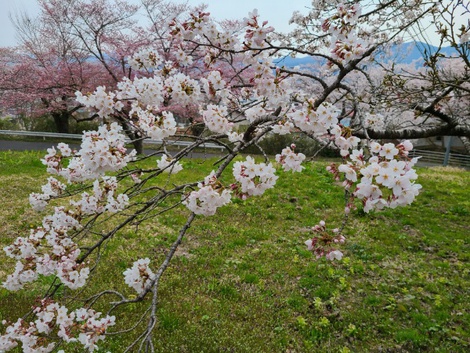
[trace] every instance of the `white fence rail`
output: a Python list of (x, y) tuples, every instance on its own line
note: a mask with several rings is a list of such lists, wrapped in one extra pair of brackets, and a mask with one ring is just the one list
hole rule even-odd
[(446, 161), (446, 153), (442, 152), (423, 150), (412, 150), (409, 157), (421, 157), (418, 162), (422, 164), (441, 165), (446, 166), (446, 165), (465, 168), (470, 170), (470, 155), (465, 155), (461, 154), (451, 153), (448, 155), (448, 159)]
[[(27, 137), (39, 137), (44, 139), (48, 138), (69, 139), (81, 139), (83, 135), (79, 134), (70, 134), (62, 133), (42, 132), (28, 131), (16, 130), (0, 130), (0, 135), (24, 136)], [(172, 140), (166, 140), (167, 143), (173, 146), (182, 147), (186, 147), (192, 144), (192, 141)], [(206, 142), (200, 146), (204, 148), (215, 149), (223, 150), (224, 146), (213, 143), (208, 143)], [(160, 140), (145, 139), (143, 144), (160, 144), (163, 142)], [(129, 139), (126, 140), (130, 143)]]

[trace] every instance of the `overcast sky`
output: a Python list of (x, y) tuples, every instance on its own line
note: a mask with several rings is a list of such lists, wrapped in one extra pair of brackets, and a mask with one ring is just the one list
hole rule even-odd
[[(189, 4), (196, 5), (203, 3), (208, 4), (208, 9), (215, 18), (220, 20), (225, 19), (241, 19), (247, 16), (249, 12), (256, 8), (261, 16), (262, 20), (268, 20), (270, 25), (274, 26), (278, 30), (282, 32), (287, 32), (289, 28), (288, 22), (295, 9), (305, 13), (307, 7), (311, 4), (311, 0), (204, 0), (188, 0)], [(24, 12), (34, 17), (38, 14), (39, 8), (36, 0), (0, 0), (0, 47), (13, 46), (17, 44), (14, 27), (11, 22), (9, 16)], [(428, 33), (428, 39), (434, 44), (438, 44), (438, 38), (433, 30)], [(465, 23), (469, 18), (468, 13), (465, 18), (461, 18), (461, 23)], [(134, 3), (140, 3), (140, 0), (128, 0)], [(186, 2), (183, 0), (174, 0), (174, 2)]]
[[(262, 18), (268, 20), (270, 25), (281, 31), (287, 31), (290, 17), (294, 10), (305, 10), (306, 6), (310, 5), (312, 0), (207, 0), (203, 1), (197, 0), (189, 0), (189, 3), (193, 5), (204, 3), (209, 5), (208, 9), (215, 18), (220, 19), (241, 19), (247, 16), (248, 13), (257, 8)], [(13, 46), (17, 44), (15, 36), (15, 30), (10, 20), (9, 15), (14, 15), (21, 12), (25, 12), (32, 16), (38, 14), (38, 9), (37, 0), (0, 0), (0, 47)], [(174, 2), (185, 2), (180, 0)], [(139, 0), (133, 0), (135, 3)]]

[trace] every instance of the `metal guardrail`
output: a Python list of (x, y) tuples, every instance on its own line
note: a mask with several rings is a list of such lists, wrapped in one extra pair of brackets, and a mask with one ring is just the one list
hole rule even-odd
[[(413, 158), (416, 157), (422, 157), (419, 159), (419, 163), (423, 163), (446, 166), (445, 159), (445, 153), (441, 152), (425, 150), (412, 150), (409, 156)], [(450, 153), (447, 165), (452, 166), (465, 168), (470, 170), (470, 155), (466, 155), (453, 153)]]
[[(43, 132), (27, 131), (17, 130), (0, 130), (0, 135), (12, 135), (16, 136), (39, 137), (46, 138), (73, 139), (81, 139), (83, 135), (79, 134), (71, 134), (61, 133)], [(192, 141), (170, 140), (165, 141), (173, 146), (186, 147), (192, 144)], [(224, 146), (212, 143), (202, 143), (201, 147), (213, 149), (224, 149)], [(164, 141), (159, 140), (145, 139), (143, 144), (160, 144)], [(130, 138), (125, 140), (129, 143), (131, 142)]]
[(27, 136), (30, 137), (43, 137), (44, 139), (47, 137), (57, 138), (72, 139), (81, 139), (83, 135), (79, 134), (69, 134), (63, 133), (41, 132), (32, 131), (14, 130), (0, 130), (0, 134), (3, 135)]
[[(19, 136), (40, 137), (45, 138), (49, 137), (53, 138), (72, 139), (82, 139), (82, 134), (71, 134), (59, 133), (13, 130), (0, 130), (0, 135), (14, 135)], [(425, 150), (412, 150), (409, 157), (421, 157), (419, 161), (420, 164), (445, 165), (445, 153), (441, 152)], [(466, 168), (466, 169), (470, 169), (470, 155), (466, 155), (453, 153), (450, 153), (447, 165)], [(173, 146), (186, 147), (192, 144), (192, 141), (170, 140), (166, 141)], [(212, 143), (204, 143), (202, 147), (213, 149), (224, 149), (224, 146)], [(161, 144), (162, 140), (155, 140), (147, 139), (143, 141), (146, 144)], [(130, 143), (129, 139), (126, 141)]]

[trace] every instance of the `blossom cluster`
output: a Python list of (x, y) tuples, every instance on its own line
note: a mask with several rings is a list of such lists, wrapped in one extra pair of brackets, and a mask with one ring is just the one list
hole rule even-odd
[(364, 211), (368, 212), (372, 210), (380, 210), (387, 207), (394, 208), (411, 204), (419, 193), (422, 185), (415, 183), (417, 174), (413, 167), (417, 163), (417, 158), (409, 159), (408, 156), (413, 147), (410, 141), (405, 141), (397, 146), (391, 143), (387, 143), (382, 145), (376, 142), (371, 142), (369, 146), (370, 157), (366, 158), (365, 154), (362, 149), (359, 150), (355, 149), (349, 156), (349, 161), (338, 166), (334, 165), (327, 167), (329, 171), (336, 175), (338, 179), (340, 174), (344, 175), (345, 179), (343, 183), (345, 188), (352, 191), (352, 195), (361, 200), (364, 206)]
[(353, 4), (347, 5), (342, 3), (338, 4), (336, 12), (330, 17), (324, 20), (322, 24), (322, 28), (324, 32), (328, 32), (331, 36), (331, 40), (330, 51), (334, 60), (342, 63), (346, 63), (352, 60), (362, 57), (368, 48), (370, 43), (359, 37), (357, 33), (359, 32), (358, 20), (361, 13), (361, 7), (357, 4)]
[(138, 104), (133, 104), (130, 113), (130, 115), (138, 118), (138, 120), (134, 122), (134, 126), (141, 130), (145, 132), (148, 137), (155, 140), (162, 140), (168, 137), (175, 135), (177, 131), (176, 125), (176, 121), (172, 113), (164, 110), (161, 114), (156, 114), (150, 110), (144, 109), (137, 105)]
[(196, 214), (207, 216), (214, 215), (217, 209), (218, 208), (231, 202), (231, 191), (224, 188), (224, 187), (217, 178), (213, 170), (209, 175), (205, 177), (204, 181), (198, 184), (198, 190), (193, 191), (183, 200), (183, 204), (190, 210)]
[(76, 153), (76, 151), (73, 151), (67, 144), (63, 143), (59, 143), (57, 146), (57, 151), (55, 147), (47, 148), (47, 154), (44, 159), (41, 160), (43, 164), (47, 166), (47, 172), (51, 174), (60, 174), (59, 172), (63, 170), (65, 167), (64, 165), (66, 160)]
[(21, 289), (25, 284), (36, 280), (39, 275), (49, 276), (50, 275), (55, 275), (60, 279), (63, 284), (72, 289), (76, 289), (82, 287), (85, 283), (90, 272), (88, 267), (83, 263), (78, 263), (77, 260), (80, 253), (76, 243), (72, 240), (68, 234), (69, 231), (76, 230), (81, 227), (74, 213), (66, 210), (62, 207), (56, 207), (54, 214), (45, 217), (41, 226), (31, 230), (28, 237), (18, 237), (13, 244), (5, 247), (4, 250), (7, 256), (17, 260), (14, 273), (9, 275), (2, 285), (9, 290), (14, 291)]
[(266, 26), (268, 22), (264, 21), (260, 24), (258, 20), (259, 16), (258, 12), (256, 9), (249, 13), (248, 18), (244, 18), (244, 23), (247, 28), (245, 34), (245, 45), (248, 47), (256, 46), (257, 48), (261, 48), (266, 46), (265, 40), (266, 40), (268, 34), (274, 31), (274, 28), (270, 26)]
[(282, 119), (272, 126), (272, 130), (271, 130), (274, 134), (285, 135), (290, 133), (294, 130), (294, 126), (290, 120), (286, 119)]
[(81, 149), (78, 153), (85, 168), (94, 177), (102, 175), (106, 172), (112, 172), (117, 171), (123, 168), (133, 159), (135, 152), (127, 153), (125, 137), (122, 133), (122, 127), (117, 123), (113, 123), (108, 126), (100, 126), (97, 131), (89, 131), (84, 133), (82, 140)]
[(340, 150), (340, 154), (343, 158), (347, 158), (351, 155), (355, 155), (358, 147), (361, 141), (357, 136), (351, 135), (348, 128), (342, 128), (337, 124), (331, 131), (332, 138), (336, 147)]
[(253, 79), (253, 83), (255, 84), (255, 98), (265, 101), (267, 107), (275, 109), (279, 104), (286, 104), (289, 100), (290, 95), (292, 92), (292, 83), (287, 74), (284, 74), (278, 69), (273, 72), (272, 68), (273, 66), (272, 58), (265, 57), (262, 62), (252, 63), (254, 69), (256, 74)]
[(338, 228), (330, 230), (326, 228), (326, 223), (323, 221), (321, 221), (311, 229), (314, 234), (312, 238), (306, 241), (305, 244), (307, 246), (308, 250), (313, 252), (317, 259), (323, 257), (323, 256), (327, 259), (332, 261), (336, 259), (337, 260), (342, 260), (343, 254), (340, 250), (336, 249), (337, 246), (345, 242), (345, 238), (340, 232)]
[[(12, 245), (6, 246), (4, 250), (8, 256), (17, 260), (14, 272), (8, 276), (3, 286), (11, 291), (21, 289), (24, 285), (37, 279), (39, 275), (56, 275), (64, 285), (72, 289), (76, 289), (83, 286), (89, 275), (89, 270), (84, 263), (77, 263), (80, 252), (77, 245), (69, 235), (70, 231), (80, 230), (80, 220), (86, 216), (102, 213), (106, 211), (113, 213), (123, 210), (128, 204), (129, 200), (127, 195), (123, 194), (115, 195), (118, 185), (116, 177), (103, 177), (101, 182), (95, 179), (92, 189), (92, 193), (83, 192), (79, 201), (70, 200), (70, 210), (63, 207), (56, 207), (53, 214), (45, 217), (41, 226), (31, 230), (29, 237), (18, 237)], [(42, 210), (53, 196), (58, 196), (66, 187), (54, 178), (49, 178), (47, 183), (43, 188), (43, 194), (31, 194), (30, 199), (33, 209)]]
[[(185, 41), (204, 43), (205, 45), (196, 47), (195, 50), (201, 50), (201, 56), (204, 56), (204, 62), (207, 69), (213, 70), (202, 74), (199, 81), (206, 96), (210, 100), (217, 100), (220, 110), (222, 110), (221, 104), (239, 107), (237, 111), (243, 111), (246, 107), (244, 103), (256, 100), (264, 102), (269, 109), (276, 109), (279, 105), (289, 101), (289, 95), (292, 90), (292, 85), (289, 81), (288, 76), (279, 70), (271, 70), (274, 65), (272, 56), (269, 51), (260, 50), (256, 55), (252, 55), (246, 48), (251, 47), (264, 48), (268, 46), (268, 36), (274, 29), (268, 26), (266, 22), (260, 22), (257, 11), (253, 11), (243, 22), (245, 37), (241, 41), (230, 31), (220, 30), (208, 14), (199, 10), (190, 14), (190, 19), (181, 23), (176, 20), (171, 24), (173, 36), (181, 41)], [(209, 124), (212, 120), (211, 110), (209, 107)], [(233, 73), (230, 79), (226, 79), (226, 74)], [(239, 91), (231, 87), (244, 87)], [(223, 61), (231, 62), (229, 66), (225, 65)], [(249, 92), (246, 96), (242, 92)], [(224, 133), (230, 134), (230, 130)]]
[[(203, 74), (200, 80), (203, 90), (209, 99), (220, 98), (224, 102), (235, 90), (229, 90), (227, 82), (234, 86), (234, 82), (238, 82), (241, 86), (245, 86), (248, 81), (253, 87), (245, 90), (251, 92), (246, 98), (250, 100), (258, 100), (263, 101), (271, 108), (280, 103), (288, 102), (288, 95), (292, 90), (286, 75), (277, 70), (273, 72), (273, 58), (268, 51), (260, 51), (254, 56), (246, 49), (250, 47), (263, 48), (268, 46), (268, 35), (275, 30), (264, 22), (260, 22), (258, 13), (255, 9), (243, 22), (245, 36), (241, 41), (230, 31), (219, 30), (207, 12), (197, 11), (190, 14), (190, 19), (181, 23), (175, 21), (171, 24), (172, 30), (172, 35), (182, 41), (200, 42), (206, 44), (203, 48), (199, 46), (198, 50), (203, 49), (205, 67), (213, 70)], [(228, 68), (227, 72), (233, 72), (236, 76), (229, 81), (220, 75), (224, 66)], [(225, 59), (230, 62), (230, 68), (220, 63)], [(246, 73), (241, 70), (237, 75), (238, 67), (247, 67)], [(239, 104), (236, 97), (231, 103)]]
[[(44, 339), (45, 334), (50, 337), (54, 336), (66, 343), (79, 342), (87, 352), (93, 352), (98, 349), (97, 342), (104, 339), (107, 329), (115, 324), (115, 316), (108, 316), (101, 318), (101, 313), (88, 308), (79, 308), (69, 313), (68, 308), (57, 303), (49, 299), (43, 299), (40, 304), (34, 308), (33, 313), (37, 319), (34, 321), (28, 322), (21, 318), (7, 327), (5, 334), (0, 336), (0, 351), (4, 352), (12, 350), (21, 342), (23, 352), (30, 352), (45, 353), (53, 351), (56, 347), (56, 343), (53, 342), (48, 344)], [(5, 320), (2, 324), (6, 325)]]
[(118, 187), (117, 179), (114, 177), (103, 177), (101, 184), (98, 179), (93, 182), (92, 195), (86, 192), (82, 193), (80, 201), (75, 201), (71, 200), (70, 204), (75, 208), (74, 215), (86, 216), (87, 215), (100, 214), (106, 211), (113, 213), (121, 211), (129, 204), (129, 197), (125, 194), (120, 194), (115, 197), (115, 193)]
[(258, 119), (263, 117), (269, 115), (270, 111), (259, 105), (255, 105), (257, 106), (247, 108), (244, 113), (245, 114), (245, 118), (249, 123), (253, 123), (254, 122)]
[(314, 99), (307, 99), (300, 107), (292, 109), (293, 110), (286, 115), (296, 127), (305, 132), (313, 134), (318, 137), (325, 135), (334, 127), (338, 124), (338, 117), (339, 112), (337, 108), (331, 104), (324, 102), (316, 109), (314, 105)]
[(384, 117), (380, 114), (372, 114), (368, 112), (364, 113), (363, 126), (366, 128), (379, 129), (384, 127)]
[(347, 5), (343, 3), (337, 4), (336, 12), (330, 17), (324, 20), (322, 24), (322, 27), (325, 32), (327, 31), (333, 34), (347, 34), (351, 27), (356, 24), (361, 14), (362, 10), (360, 4), (353, 4)]
[[(160, 106), (164, 101), (165, 97), (163, 93), (164, 89), (164, 83), (161, 77), (155, 75), (151, 77), (136, 77), (132, 80), (125, 78), (117, 84), (118, 90), (114, 93), (110, 93), (120, 101), (130, 101), (142, 107), (150, 107), (158, 110)], [(94, 107), (99, 109), (99, 105), (94, 105)]]
[(150, 48), (145, 48), (138, 51), (128, 59), (129, 66), (135, 70), (139, 70), (144, 69), (150, 70), (158, 68), (162, 64), (163, 60), (157, 50)]
[(256, 163), (254, 159), (251, 156), (247, 156), (245, 161), (238, 161), (233, 164), (233, 175), (237, 183), (232, 184), (232, 188), (240, 198), (246, 198), (249, 196), (256, 196), (261, 195), (268, 189), (273, 188), (278, 178), (275, 174), (275, 170), (271, 163), (268, 164), (264, 163)]
[(153, 280), (154, 274), (149, 266), (150, 262), (150, 259), (146, 258), (144, 259), (140, 259), (134, 262), (132, 267), (123, 272), (124, 276), (125, 283), (130, 287), (134, 289), (138, 294), (142, 293), (148, 284)]
[(228, 114), (227, 108), (223, 106), (213, 105), (212, 104), (207, 106), (205, 110), (202, 111), (203, 120), (208, 129), (213, 132), (222, 134), (226, 134), (230, 133), (233, 125), (226, 117)]
[(158, 160), (157, 161), (157, 165), (159, 169), (163, 170), (164, 173), (172, 174), (176, 174), (182, 170), (183, 170), (183, 166), (181, 164), (178, 160), (174, 160), (170, 158), (166, 155), (162, 155), (162, 157)]
[(31, 193), (29, 197), (30, 204), (35, 211), (41, 211), (46, 207), (49, 200), (54, 197), (60, 196), (66, 189), (66, 185), (62, 183), (53, 177), (49, 177), (46, 184), (42, 186), (42, 194), (38, 193)]
[(276, 155), (276, 161), (281, 164), (285, 172), (286, 171), (300, 172), (305, 168), (300, 164), (305, 160), (306, 156), (302, 153), (295, 153), (294, 150), (296, 146), (293, 143), (291, 146), (283, 149), (281, 153)]
[[(189, 104), (197, 104), (202, 98), (201, 83), (187, 75), (175, 69), (171, 63), (162, 63), (155, 52), (151, 50), (138, 52), (131, 58), (131, 62), (138, 67), (149, 65), (160, 64), (151, 71), (152, 77), (136, 77), (132, 79), (125, 78), (118, 83), (117, 89), (113, 92), (106, 92), (106, 87), (98, 87), (95, 92), (85, 96), (79, 92), (76, 95), (77, 101), (89, 108), (95, 109), (101, 117), (108, 119), (114, 115), (125, 114), (129, 116), (131, 125), (144, 137), (160, 140), (175, 135), (176, 131), (176, 121), (168, 106), (185, 106)], [(207, 81), (215, 84), (217, 80), (214, 80), (210, 74)]]
[[(227, 31), (219, 31), (215, 23), (208, 12), (199, 11), (195, 11), (189, 14), (190, 18), (182, 23), (177, 23), (176, 20), (170, 23), (171, 34), (173, 38), (182, 40), (191, 41), (200, 40), (198, 41), (210, 43), (212, 47), (216, 47), (233, 50), (234, 48), (237, 50), (241, 48), (241, 44), (237, 37)], [(208, 66), (217, 55), (211, 58), (210, 50), (209, 48), (205, 61)]]
[(225, 89), (226, 87), (226, 83), (224, 79), (222, 77), (220, 71), (213, 70), (206, 77), (201, 78), (201, 82), (203, 83), (203, 88), (205, 93), (210, 97), (215, 97), (218, 92)]
[(217, 29), (213, 25), (208, 12), (198, 11), (194, 13), (190, 13), (190, 19), (181, 24), (179, 24), (175, 21), (169, 24), (172, 29), (171, 35), (176, 38), (181, 37), (182, 39), (191, 40), (197, 36), (212, 35), (208, 38), (213, 38), (212, 31)]
[[(116, 123), (100, 126), (97, 131), (90, 131), (84, 132), (80, 150), (73, 156), (70, 148), (65, 144), (59, 144), (58, 152), (54, 147), (47, 149), (48, 153), (42, 161), (46, 165), (48, 173), (59, 175), (71, 182), (77, 182), (96, 178), (107, 172), (117, 171), (125, 167), (128, 163), (134, 159), (136, 152), (134, 150), (129, 153), (127, 151), (125, 137), (122, 133), (122, 127)], [(70, 159), (68, 165), (65, 167), (65, 160)]]
[(174, 102), (183, 105), (190, 104), (198, 101), (202, 98), (200, 86), (199, 82), (186, 75), (179, 72), (166, 78), (164, 87), (168, 94), (168, 98)]
[(330, 47), (333, 58), (339, 61), (346, 62), (362, 57), (368, 48), (368, 43), (364, 40), (351, 35), (350, 36), (341, 40), (336, 40)]
[(97, 114), (103, 118), (107, 116), (112, 114), (115, 110), (120, 111), (123, 107), (123, 102), (116, 100), (116, 94), (107, 92), (105, 86), (98, 86), (93, 94), (84, 95), (79, 91), (76, 92), (76, 100), (80, 103), (87, 107), (97, 107)]

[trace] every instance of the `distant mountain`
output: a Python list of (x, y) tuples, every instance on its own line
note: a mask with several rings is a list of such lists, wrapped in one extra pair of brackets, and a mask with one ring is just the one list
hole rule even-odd
[[(383, 63), (392, 61), (396, 63), (406, 64), (410, 64), (414, 62), (418, 64), (423, 61), (424, 55), (426, 55), (437, 53), (438, 47), (419, 42), (410, 42), (406, 43), (398, 44), (389, 48), (383, 52), (379, 52), (376, 56), (376, 60)], [(297, 66), (318, 66), (325, 63), (325, 59), (312, 57), (309, 56), (293, 58), (289, 56), (275, 60), (276, 66), (283, 66), (291, 68)], [(441, 48), (441, 52), (447, 56), (458, 54), (453, 47), (445, 47)]]
[(304, 66), (321, 63), (323, 60), (309, 56), (301, 57), (295, 57), (295, 58), (288, 56), (275, 60), (276, 65), (279, 66), (291, 67), (300, 66)]
[[(425, 55), (428, 56), (436, 53), (439, 48), (435, 46), (420, 42), (409, 42), (393, 46), (384, 53), (380, 54), (376, 57), (378, 61), (383, 62), (393, 61), (393, 62), (405, 64), (409, 64), (413, 62), (417, 63), (422, 62)], [(444, 47), (440, 49), (441, 53), (447, 56), (451, 56), (457, 54), (456, 50), (452, 47)]]

